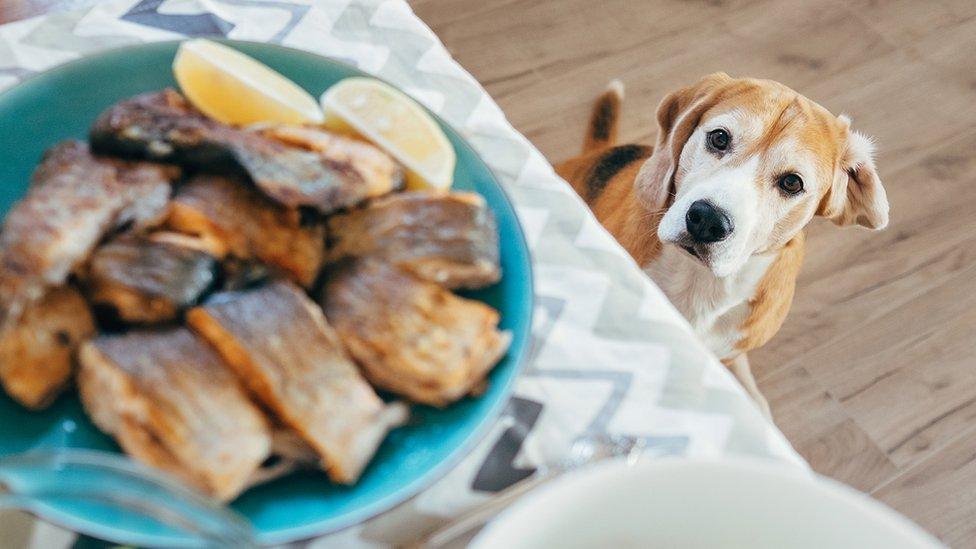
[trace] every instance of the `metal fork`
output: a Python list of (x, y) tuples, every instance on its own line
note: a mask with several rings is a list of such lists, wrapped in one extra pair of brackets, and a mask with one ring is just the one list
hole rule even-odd
[(226, 507), (186, 488), (164, 476), (118, 455), (82, 449), (55, 449), (34, 451), (0, 458), (0, 509), (15, 509), (28, 512), (44, 520), (74, 530), (79, 525), (67, 524), (60, 514), (50, 512), (52, 503), (69, 501), (102, 505), (143, 516), (176, 530), (185, 536), (178, 547), (238, 547), (248, 549), (257, 547), (253, 532), (247, 521)]

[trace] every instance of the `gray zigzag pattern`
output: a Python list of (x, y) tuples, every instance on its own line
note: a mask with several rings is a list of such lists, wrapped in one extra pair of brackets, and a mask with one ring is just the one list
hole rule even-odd
[(234, 28), (233, 24), (212, 13), (182, 14), (168, 14), (158, 11), (166, 0), (143, 0), (130, 8), (120, 19), (146, 26), (180, 33), (186, 36), (212, 36), (217, 35), (224, 36)]
[(13, 77), (19, 81), (33, 73), (32, 71), (23, 68), (17, 67), (6, 68), (0, 69), (0, 75), (5, 75)]
[(140, 42), (140, 40), (130, 35), (104, 35), (79, 37), (73, 33), (79, 21), (92, 10), (87, 11), (58, 13), (47, 16), (42, 23), (35, 28), (21, 40), (22, 44), (53, 50), (71, 52), (80, 55), (106, 49)]
[[(567, 379), (590, 379), (594, 381), (605, 381), (612, 384), (611, 394), (594, 417), (583, 434), (593, 434), (606, 432), (609, 424), (626, 395), (633, 377), (629, 372), (544, 369), (534, 368), (534, 362), (549, 334), (563, 312), (565, 303), (563, 299), (541, 295), (536, 298), (536, 307), (546, 312), (545, 316), (539, 315), (535, 318), (546, 318), (547, 322), (535, 329), (532, 347), (527, 358), (527, 367), (524, 375), (528, 377), (549, 377)], [(646, 452), (657, 456), (679, 455), (685, 451), (690, 441), (687, 436), (650, 436), (641, 438)]]
[(214, 0), (222, 4), (236, 6), (278, 8), (290, 13), (290, 19), (270, 40), (271, 42), (280, 43), (302, 19), (306, 15), (310, 8), (310, 6), (275, 0)]
[(6, 41), (0, 41), (0, 67), (3, 67), (3, 70), (13, 71), (16, 70), (26, 70), (16, 65), (15, 60), (15, 55), (14, 51)]
[(547, 377), (559, 379), (585, 379), (609, 382), (612, 388), (611, 394), (591, 421), (584, 434), (605, 433), (610, 421), (622, 402), (632, 382), (633, 376), (631, 372), (602, 370), (558, 369), (543, 369), (535, 367), (535, 360), (553, 328), (561, 316), (564, 309), (565, 301), (559, 298), (541, 295), (536, 295), (536, 308), (544, 310), (546, 314), (541, 316), (537, 314), (536, 318), (544, 318), (548, 321), (534, 329), (532, 345), (526, 360), (527, 365), (523, 374), (527, 377)]

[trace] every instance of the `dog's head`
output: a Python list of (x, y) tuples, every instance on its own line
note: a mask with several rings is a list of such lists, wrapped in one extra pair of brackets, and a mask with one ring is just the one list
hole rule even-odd
[(888, 202), (872, 158), (873, 147), (870, 139), (852, 130), (848, 117), (831, 115), (826, 109), (781, 84), (769, 80), (735, 79), (720, 72), (665, 97), (658, 109), (659, 135), (653, 156), (642, 166), (637, 182), (639, 196), (649, 209), (667, 209), (657, 228), (660, 241), (680, 247), (706, 265), (717, 276), (724, 277), (739, 271), (752, 255), (777, 249), (796, 235), (817, 214), (843, 225), (855, 224), (874, 229), (884, 228), (888, 220)]

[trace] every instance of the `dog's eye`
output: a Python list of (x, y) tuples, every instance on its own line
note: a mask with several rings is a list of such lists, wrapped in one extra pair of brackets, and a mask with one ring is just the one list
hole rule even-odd
[(801, 177), (793, 172), (788, 174), (784, 175), (779, 179), (778, 186), (784, 192), (789, 195), (795, 195), (804, 190), (803, 181)]
[(707, 143), (710, 149), (719, 152), (724, 152), (729, 148), (731, 137), (727, 131), (723, 129), (715, 129), (707, 133)]

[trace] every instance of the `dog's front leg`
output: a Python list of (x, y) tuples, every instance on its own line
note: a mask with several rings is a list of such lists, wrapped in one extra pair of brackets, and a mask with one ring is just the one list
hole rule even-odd
[(723, 361), (723, 362), (758, 405), (761, 411), (768, 419), (772, 420), (771, 411), (767, 401), (758, 388), (749, 363), (746, 354), (743, 353), (732, 359)]

